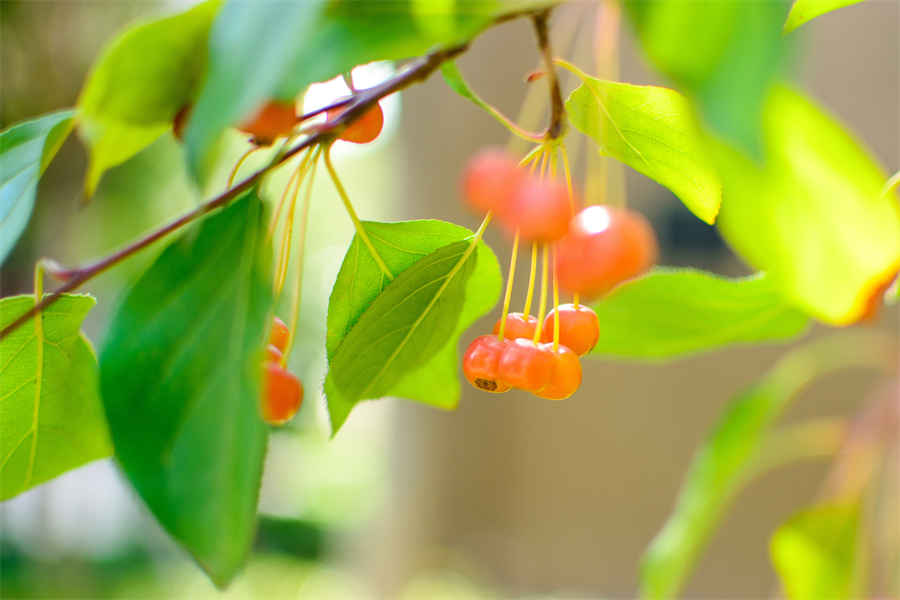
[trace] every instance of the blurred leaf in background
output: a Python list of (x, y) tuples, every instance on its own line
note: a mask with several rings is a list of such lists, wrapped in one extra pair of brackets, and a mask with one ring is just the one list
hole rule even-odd
[(759, 134), (763, 104), (771, 86), (784, 73), (790, 50), (781, 30), (789, 7), (784, 0), (758, 1), (736, 0), (709, 1), (701, 0), (627, 0), (625, 6), (641, 46), (650, 63), (696, 103), (703, 120), (714, 132), (753, 156), (761, 156), (762, 140)]

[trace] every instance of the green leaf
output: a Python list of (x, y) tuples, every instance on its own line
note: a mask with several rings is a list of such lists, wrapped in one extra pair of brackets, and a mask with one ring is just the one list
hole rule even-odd
[(103, 173), (110, 168), (126, 161), (171, 128), (175, 114), (193, 100), (206, 66), (206, 47), (210, 26), (220, 4), (220, 0), (208, 0), (182, 13), (130, 27), (109, 45), (91, 71), (78, 102), (79, 132), (90, 150), (90, 163), (85, 184), (87, 194), (92, 195)]
[(641, 597), (646, 598), (674, 599), (715, 526), (749, 476), (758, 474), (755, 469), (772, 424), (802, 389), (819, 376), (837, 369), (857, 367), (880, 367), (891, 370), (896, 360), (896, 351), (892, 349), (893, 341), (872, 332), (853, 330), (816, 340), (786, 355), (758, 382), (738, 395), (696, 453), (685, 479), (675, 508), (661, 532), (654, 538), (643, 559), (641, 570)]
[(356, 239), (352, 242), (344, 261), (329, 303), (328, 334), (329, 371), (325, 384), (333, 432), (337, 432), (355, 404), (362, 400), (394, 395), (446, 409), (455, 408), (459, 395), (459, 381), (456, 349), (460, 335), (478, 318), (490, 310), (498, 299), (502, 282), (497, 259), (483, 241), (473, 247), (470, 230), (434, 220), (391, 224), (366, 223), (378, 252), (397, 276), (387, 285), (364, 246)]
[(821, 504), (805, 510), (794, 516), (774, 533), (770, 546), (771, 557), (787, 596), (791, 600), (818, 600), (824, 598), (836, 600), (859, 598), (864, 596), (861, 592), (862, 572), (861, 532), (860, 527), (861, 506), (858, 500)]
[(803, 95), (782, 85), (775, 89), (766, 104), (764, 129), (767, 161), (763, 167), (722, 144), (715, 151), (725, 185), (724, 200), (718, 224), (725, 239), (755, 268), (766, 272), (788, 301), (824, 322), (842, 326), (859, 320), (866, 312), (873, 295), (883, 289), (900, 268), (900, 209), (894, 196), (881, 194), (887, 176), (866, 150), (841, 125)]
[(592, 139), (599, 147), (599, 153), (619, 160), (670, 189), (699, 218), (709, 224), (714, 222), (722, 200), (722, 187), (713, 160), (708, 154), (691, 105), (683, 96), (670, 89), (653, 86), (640, 86), (596, 79), (571, 67), (584, 81), (567, 99), (566, 108), (573, 125)]
[(784, 28), (785, 33), (789, 33), (809, 21), (821, 15), (843, 7), (859, 3), (863, 0), (795, 0), (785, 23)]
[(600, 337), (591, 355), (644, 359), (664, 359), (713, 349), (732, 344), (791, 339), (807, 329), (808, 319), (799, 311), (787, 305), (765, 275), (759, 275), (736, 279), (726, 279), (699, 270), (658, 268), (643, 277), (624, 283), (592, 306), (600, 321)]
[(499, 15), (550, 4), (547, 0), (486, 1), (468, 0), (435, 3), (431, 0), (412, 0), (408, 2), (325, 2), (321, 0), (287, 3), (253, 3), (242, 0), (230, 0), (223, 8), (213, 27), (210, 39), (210, 69), (186, 134), (186, 143), (191, 170), (197, 177), (206, 172), (212, 159), (212, 148), (223, 129), (239, 122), (268, 98), (293, 99), (312, 83), (329, 79), (350, 70), (356, 65), (381, 60), (396, 60), (421, 55), (439, 46), (449, 46), (467, 41)]
[(14, 125), (0, 133), (0, 265), (4, 261), (28, 223), (35, 200), (38, 180), (72, 129), (74, 111), (64, 110)]
[(265, 240), (263, 205), (252, 191), (171, 244), (127, 294), (114, 317), (101, 358), (101, 389), (117, 456), (127, 476), (162, 526), (195, 557), (217, 585), (227, 584), (244, 560), (254, 536), (257, 499), (268, 432), (259, 414), (262, 349), (268, 333), (268, 318), (273, 303), (270, 276), (271, 250)]
[[(0, 471), (0, 500), (5, 500), (87, 462), (110, 455), (112, 451), (97, 387), (97, 361), (88, 341), (79, 331), (82, 321), (96, 301), (89, 295), (64, 295), (41, 314), (38, 320), (30, 319), (0, 342)], [(34, 297), (29, 295), (0, 298), (0, 330), (35, 305)]]
[(740, 0), (709, 2), (697, 0), (627, 0), (626, 7), (641, 45), (652, 64), (697, 103), (705, 123), (727, 140), (758, 156), (761, 146), (759, 127), (763, 102), (770, 87), (784, 68), (789, 49), (781, 31), (787, 12), (787, 4), (782, 0), (759, 2)]

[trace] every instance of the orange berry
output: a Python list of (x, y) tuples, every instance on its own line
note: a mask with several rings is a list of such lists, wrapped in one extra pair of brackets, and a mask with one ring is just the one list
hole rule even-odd
[(269, 362), (264, 365), (265, 372), (264, 393), (262, 405), (262, 412), (263, 418), (268, 424), (279, 425), (285, 423), (293, 417), (301, 406), (303, 395), (303, 388), (301, 382), (292, 374), (284, 369), (277, 363)]
[(599, 324), (597, 314), (589, 307), (580, 303), (577, 308), (572, 304), (563, 304), (548, 314), (544, 322), (542, 330), (542, 342), (552, 342), (554, 335), (554, 315), (557, 311), (559, 315), (559, 343), (567, 347), (579, 356), (586, 354), (596, 345), (599, 337)]
[(279, 348), (272, 344), (268, 344), (266, 350), (266, 361), (269, 362), (279, 363), (282, 361), (283, 355), (282, 351)]
[(567, 233), (572, 215), (567, 186), (559, 181), (539, 178), (529, 175), (518, 187), (506, 205), (497, 211), (500, 222), (512, 233), (517, 229), (524, 240), (543, 242), (553, 242), (560, 239)]
[[(382, 130), (384, 121), (383, 112), (378, 102), (373, 107), (364, 113), (355, 121), (347, 126), (338, 137), (342, 140), (359, 144), (363, 144), (371, 142), (376, 139)], [(343, 107), (327, 111), (327, 120), (331, 120), (337, 117), (344, 112)]]
[(658, 250), (655, 234), (647, 220), (639, 213), (595, 204), (580, 211), (571, 221), (568, 234), (557, 243), (556, 270), (560, 287), (570, 292), (592, 297), (601, 295), (620, 283), (643, 273), (656, 261)]
[(582, 380), (582, 368), (577, 354), (566, 346), (560, 344), (554, 353), (552, 343), (540, 345), (553, 356), (553, 370), (548, 385), (536, 393), (539, 397), (555, 400), (561, 400), (569, 397), (579, 388)]
[(286, 349), (290, 333), (288, 328), (282, 320), (276, 316), (274, 317), (269, 339), (269, 343), (283, 353)]
[(264, 145), (270, 145), (276, 138), (290, 134), (296, 125), (296, 108), (294, 102), (285, 102), (270, 100), (264, 104), (249, 118), (238, 125), (237, 129), (252, 135), (257, 143)]
[[(536, 317), (532, 315), (525, 315), (522, 313), (509, 313), (506, 319), (506, 323), (504, 331), (504, 338), (511, 340), (519, 338), (524, 338), (529, 339), (534, 337), (538, 321)], [(500, 329), (502, 318), (496, 322), (493, 331), (494, 334), (498, 334)]]
[(494, 149), (487, 149), (482, 151), (470, 160), (463, 174), (463, 180), (462, 184), (464, 197), (469, 207), (477, 214), (483, 214), (491, 210), (500, 211), (507, 205), (516, 191), (520, 183), (525, 177), (525, 173), (518, 165), (515, 160), (502, 151)]
[(510, 386), (502, 383), (497, 379), (498, 363), (508, 344), (507, 340), (499, 340), (496, 335), (482, 335), (471, 342), (464, 355), (462, 364), (465, 377), (473, 386), (481, 390), (496, 393), (509, 392)]
[(552, 353), (529, 339), (520, 338), (509, 342), (499, 361), (497, 373), (498, 379), (508, 385), (528, 391), (537, 392), (544, 388), (550, 381), (553, 370), (554, 361)]

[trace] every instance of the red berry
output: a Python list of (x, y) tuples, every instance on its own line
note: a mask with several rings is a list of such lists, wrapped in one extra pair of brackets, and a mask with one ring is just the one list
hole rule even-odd
[(264, 393), (262, 405), (262, 414), (265, 421), (270, 424), (279, 425), (285, 423), (294, 416), (301, 405), (303, 397), (303, 390), (301, 382), (293, 375), (276, 363), (269, 362), (264, 365), (265, 371)]
[(288, 328), (282, 320), (276, 316), (274, 317), (269, 339), (269, 343), (282, 352), (286, 350), (290, 333)]
[(546, 242), (553, 242), (561, 238), (567, 233), (572, 214), (568, 190), (565, 184), (559, 181), (528, 176), (517, 188), (510, 200), (498, 213), (499, 220), (513, 233), (517, 228), (523, 239), (531, 241)]
[(658, 249), (655, 235), (650, 225), (642, 215), (623, 209), (596, 205), (585, 208), (572, 219), (568, 234), (557, 243), (556, 268), (560, 286), (567, 291), (590, 297), (599, 296), (621, 282), (639, 275), (648, 269), (656, 260)]
[(549, 383), (553, 370), (554, 360), (551, 352), (529, 339), (520, 338), (510, 342), (500, 358), (497, 374), (499, 380), (513, 387), (537, 393)]
[(579, 358), (572, 350), (563, 345), (559, 345), (555, 353), (552, 348), (553, 343), (540, 344), (553, 358), (553, 370), (548, 385), (536, 394), (543, 398), (557, 400), (568, 398), (578, 389), (582, 380), (582, 370)]
[(579, 356), (586, 354), (595, 346), (599, 337), (599, 324), (597, 314), (589, 307), (581, 304), (576, 308), (573, 304), (562, 304), (554, 311), (550, 311), (545, 320), (542, 330), (542, 342), (552, 342), (554, 335), (554, 313), (559, 312), (559, 343), (567, 347)]
[(265, 103), (249, 118), (237, 126), (239, 130), (251, 134), (258, 143), (265, 145), (271, 144), (276, 138), (288, 135), (294, 128), (296, 124), (296, 110), (294, 102), (283, 102), (271, 100)]
[[(534, 336), (538, 321), (536, 317), (532, 315), (525, 315), (522, 313), (508, 313), (504, 333), (504, 338), (511, 340), (521, 338), (532, 339)], [(498, 335), (502, 319), (499, 319), (494, 326), (493, 333)]]
[(502, 151), (494, 149), (488, 149), (482, 151), (470, 160), (463, 175), (463, 190), (465, 199), (470, 208), (477, 214), (483, 214), (491, 210), (502, 211), (515, 193), (520, 183), (525, 178), (525, 173), (518, 165), (515, 160)]
[[(376, 103), (373, 107), (364, 113), (355, 121), (347, 126), (338, 137), (342, 140), (354, 143), (361, 144), (369, 143), (376, 139), (382, 130), (384, 118), (380, 104)], [(343, 113), (344, 108), (338, 108), (327, 111), (327, 120), (331, 120)]]
[(281, 350), (273, 344), (269, 344), (266, 349), (266, 361), (269, 362), (280, 363), (283, 358), (283, 354)]
[(508, 345), (508, 341), (498, 339), (496, 335), (482, 335), (474, 340), (467, 349), (463, 358), (463, 371), (466, 378), (473, 386), (484, 391), (499, 393), (508, 391), (510, 386), (500, 382), (497, 377), (499, 361)]

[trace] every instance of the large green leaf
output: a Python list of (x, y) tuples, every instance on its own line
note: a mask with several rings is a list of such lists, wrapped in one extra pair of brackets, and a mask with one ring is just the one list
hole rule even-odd
[[(97, 387), (97, 361), (88, 341), (79, 331), (82, 321), (96, 301), (89, 295), (64, 295), (36, 319), (30, 319), (0, 342), (0, 457), (0, 500), (4, 500), (92, 460), (108, 456), (112, 451)], [(34, 296), (24, 295), (0, 299), (0, 329), (34, 306)]]
[(886, 176), (866, 150), (832, 118), (798, 92), (779, 85), (766, 102), (764, 130), (767, 162), (762, 166), (723, 145), (715, 150), (725, 185), (724, 200), (718, 223), (724, 237), (753, 267), (766, 272), (788, 301), (824, 322), (840, 325), (856, 322), (865, 313), (871, 299), (900, 270), (900, 208), (894, 196), (881, 194)]
[(765, 275), (734, 279), (726, 279), (699, 270), (658, 268), (643, 277), (627, 282), (593, 305), (600, 323), (600, 337), (591, 355), (646, 359), (662, 359), (709, 350), (732, 344), (791, 339), (806, 329), (808, 320), (803, 313), (787, 305)]
[(817, 340), (788, 354), (762, 379), (736, 397), (697, 452), (686, 476), (675, 508), (661, 532), (655, 538), (643, 558), (641, 572), (641, 594), (643, 598), (674, 598), (718, 521), (748, 477), (752, 475), (768, 432), (774, 422), (797, 394), (818, 376), (840, 368), (863, 367), (893, 368), (897, 360), (896, 349), (890, 340), (873, 333), (864, 331), (848, 331)]
[(860, 524), (861, 508), (859, 500), (825, 503), (804, 510), (793, 517), (776, 531), (771, 540), (770, 548), (772, 560), (789, 600), (819, 600), (825, 598), (833, 600), (848, 600), (864, 597), (861, 593), (863, 554), (860, 550)]
[(211, 159), (211, 149), (222, 130), (238, 122), (267, 98), (293, 99), (311, 83), (326, 80), (345, 72), (357, 65), (378, 60), (395, 60), (421, 55), (436, 47), (467, 41), (498, 15), (551, 4), (549, 0), (461, 0), (446, 2), (427, 0), (407, 0), (399, 2), (370, 2), (309, 0), (290, 3), (254, 3), (243, 0), (230, 0), (223, 8), (213, 27), (210, 42), (210, 69), (185, 137), (191, 169), (196, 176), (205, 173)]
[(705, 122), (726, 139), (757, 155), (760, 149), (759, 128), (762, 105), (770, 86), (781, 72), (788, 50), (781, 32), (788, 6), (784, 0), (775, 0), (762, 2), (750, 0), (627, 0), (626, 7), (641, 45), (653, 65), (673, 81), (676, 86), (697, 102)]
[(4, 261), (25, 228), (32, 212), (39, 179), (71, 130), (74, 112), (70, 110), (63, 110), (17, 124), (0, 133), (0, 264)]
[(90, 163), (85, 184), (88, 195), (92, 194), (102, 175), (106, 170), (129, 159), (171, 128), (175, 114), (191, 102), (195, 95), (206, 65), (206, 46), (210, 27), (221, 0), (209, 0), (179, 14), (130, 27), (109, 45), (91, 71), (78, 103), (80, 133), (90, 150)]
[(263, 242), (265, 235), (262, 203), (252, 191), (170, 245), (128, 293), (115, 314), (101, 358), (101, 389), (118, 460), (135, 488), (164, 528), (196, 558), (218, 586), (228, 582), (243, 562), (253, 538), (257, 499), (268, 433), (259, 413), (262, 353), (272, 301), (270, 276), (271, 248)]
[(455, 407), (460, 395), (456, 349), (460, 335), (478, 318), (491, 309), (498, 299), (502, 282), (496, 257), (482, 241), (473, 247), (469, 230), (433, 220), (393, 224), (367, 224), (367, 230), (374, 233), (372, 241), (390, 268), (399, 274), (387, 285), (364, 246), (355, 239), (347, 253), (330, 300), (328, 326), (328, 347), (330, 367), (325, 386), (333, 431), (337, 432), (355, 404), (362, 400), (394, 395), (447, 409)]
[(784, 26), (784, 30), (786, 33), (794, 30), (809, 21), (825, 13), (847, 6), (861, 2), (863, 0), (795, 0), (791, 8)]
[(584, 82), (572, 92), (565, 104), (572, 124), (598, 144), (600, 153), (617, 159), (672, 190), (694, 214), (710, 225), (714, 222), (722, 200), (722, 187), (713, 160), (708, 154), (691, 105), (683, 96), (670, 89), (653, 86), (640, 86), (596, 79), (573, 68)]

